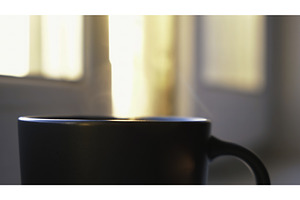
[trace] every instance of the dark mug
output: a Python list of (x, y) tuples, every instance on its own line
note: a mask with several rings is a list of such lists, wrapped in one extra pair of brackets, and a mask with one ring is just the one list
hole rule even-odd
[(250, 151), (238, 145), (221, 141), (210, 135), (210, 121), (203, 118), (185, 118), (171, 117), (139, 118), (131, 119), (107, 117), (20, 117), (18, 121), (21, 174), (21, 184), (54, 184), (58, 185), (65, 184), (100, 184), (131, 184), (135, 185), (140, 184), (169, 184), (206, 184), (208, 163), (216, 157), (223, 155), (230, 155), (238, 157), (247, 163), (254, 173), (257, 184), (270, 184), (268, 173), (262, 162)]

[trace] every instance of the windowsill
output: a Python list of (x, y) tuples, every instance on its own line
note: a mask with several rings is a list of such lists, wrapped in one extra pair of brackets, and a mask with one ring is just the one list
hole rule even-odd
[(47, 78), (30, 76), (24, 77), (16, 77), (12, 76), (0, 75), (0, 83), (3, 84), (19, 85), (40, 86), (45, 86), (49, 87), (54, 86), (78, 86), (78, 85), (83, 83), (87, 81), (86, 80), (85, 76), (78, 80), (70, 80), (72, 81), (66, 80), (60, 80)]

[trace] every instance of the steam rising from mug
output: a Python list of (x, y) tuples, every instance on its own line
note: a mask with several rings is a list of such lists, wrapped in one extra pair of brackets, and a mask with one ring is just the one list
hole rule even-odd
[(213, 114), (200, 97), (201, 95), (197, 89), (192, 86), (197, 84), (191, 84), (191, 81), (188, 81), (180, 77), (179, 78), (179, 87), (181, 87), (180, 91), (177, 97), (178, 98), (177, 102), (178, 101), (177, 105), (178, 107), (179, 115), (184, 116), (193, 116), (197, 117), (197, 116), (201, 117), (205, 117), (213, 121), (214, 119)]

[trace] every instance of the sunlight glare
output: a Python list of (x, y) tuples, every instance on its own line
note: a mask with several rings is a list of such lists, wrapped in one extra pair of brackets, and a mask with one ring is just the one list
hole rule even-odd
[(112, 87), (113, 115), (120, 117), (133, 117), (135, 113), (133, 109), (132, 101), (134, 82), (134, 73), (136, 73), (134, 66), (141, 64), (143, 49), (143, 16), (109, 16), (109, 44), (110, 48), (109, 53), (112, 66)]
[(72, 80), (80, 78), (83, 72), (82, 61), (82, 57), (83, 52), (82, 47), (83, 36), (82, 25), (82, 16), (42, 16), (42, 72), (45, 77), (59, 79)]
[(29, 72), (29, 36), (30, 32), (29, 27), (29, 16), (23, 16), (19, 15), (17, 16), (0, 16), (0, 25), (1, 29), (0, 34), (0, 74), (3, 75), (22, 77), (26, 76)]

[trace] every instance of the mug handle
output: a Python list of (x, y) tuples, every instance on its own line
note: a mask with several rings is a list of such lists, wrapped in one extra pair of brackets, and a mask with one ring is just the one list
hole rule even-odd
[(243, 147), (236, 144), (222, 141), (212, 136), (209, 138), (208, 149), (208, 156), (210, 161), (219, 156), (225, 155), (229, 155), (237, 157), (246, 162), (246, 163), (250, 168), (254, 174), (255, 176), (257, 186), (258, 185), (270, 185), (270, 179), (267, 171), (264, 165), (256, 155), (250, 151)]

